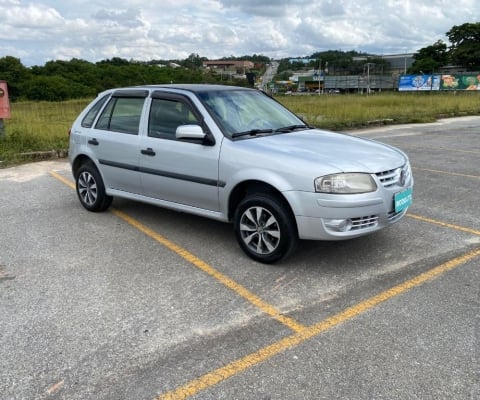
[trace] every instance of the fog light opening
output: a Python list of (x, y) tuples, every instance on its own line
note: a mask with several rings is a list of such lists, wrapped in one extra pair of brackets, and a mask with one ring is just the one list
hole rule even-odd
[(328, 228), (341, 232), (345, 232), (349, 231), (352, 227), (353, 224), (351, 219), (328, 219), (330, 220), (326, 220), (325, 224)]

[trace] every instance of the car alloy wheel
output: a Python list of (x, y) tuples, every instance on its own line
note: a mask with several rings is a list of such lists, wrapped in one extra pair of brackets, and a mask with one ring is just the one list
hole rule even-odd
[(94, 205), (97, 199), (98, 195), (98, 190), (96, 181), (92, 174), (87, 171), (84, 171), (79, 175), (78, 180), (78, 193), (83, 203), (84, 203), (90, 207)]
[(81, 165), (75, 174), (76, 180), (76, 189), (78, 197), (83, 207), (90, 211), (97, 212), (106, 210), (110, 205), (112, 203), (113, 197), (106, 194), (105, 187), (102, 178), (95, 165), (90, 160)]
[(234, 228), (238, 243), (245, 253), (253, 259), (263, 263), (272, 263), (288, 256), (295, 248), (298, 242), (298, 235), (294, 218), (288, 205), (280, 196), (268, 193), (258, 193), (249, 195), (241, 201), (236, 210), (234, 217)]
[(246, 246), (256, 253), (266, 255), (271, 254), (278, 246), (280, 242), (281, 234), (278, 222), (276, 219), (268, 209), (258, 206), (254, 206), (245, 210), (240, 219), (240, 230), (241, 236)]

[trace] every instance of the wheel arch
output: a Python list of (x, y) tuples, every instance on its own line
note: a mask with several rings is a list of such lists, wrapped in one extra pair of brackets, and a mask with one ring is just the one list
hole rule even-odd
[(109, 208), (113, 200), (112, 196), (107, 194), (103, 177), (99, 169), (95, 163), (90, 157), (83, 155), (78, 155), (72, 163), (72, 171), (74, 176), (76, 192), (82, 206), (92, 212), (99, 212), (104, 211)]
[(88, 162), (90, 162), (96, 167), (97, 171), (99, 171), (100, 172), (98, 168), (92, 158), (84, 154), (79, 154), (73, 161), (71, 165), (72, 167), (72, 172), (74, 177), (76, 177), (77, 172), (80, 167), (84, 164)]
[(248, 256), (258, 262), (269, 264), (283, 259), (289, 256), (296, 249), (299, 239), (297, 222), (291, 207), (287, 200), (279, 190), (267, 183), (260, 181), (246, 181), (236, 186), (229, 207), (229, 212), (232, 216), (235, 234), (239, 245)]
[(289, 212), (297, 228), (295, 216), (291, 207), (288, 201), (280, 191), (270, 184), (259, 180), (247, 180), (237, 184), (231, 192), (229, 197), (228, 208), (228, 220), (232, 221), (236, 209), (242, 200), (247, 196), (253, 194), (268, 194), (273, 196), (283, 203), (283, 204)]

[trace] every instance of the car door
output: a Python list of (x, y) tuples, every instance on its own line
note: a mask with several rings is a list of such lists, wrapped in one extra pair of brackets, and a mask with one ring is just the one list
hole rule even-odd
[(202, 116), (189, 99), (182, 95), (160, 92), (152, 94), (146, 135), (141, 138), (140, 172), (145, 195), (153, 198), (214, 211), (219, 211), (218, 190), (218, 164), (220, 144), (213, 141), (209, 142), (197, 140), (177, 139), (175, 133), (178, 126), (185, 125), (200, 125), (205, 130), (209, 129), (204, 125)]
[(141, 117), (148, 91), (144, 90), (117, 90), (112, 96), (100, 115), (94, 127), (89, 133), (87, 141), (90, 150), (99, 165), (107, 189), (111, 189), (138, 194), (142, 193), (142, 186), (138, 166), (140, 151), (139, 134)]

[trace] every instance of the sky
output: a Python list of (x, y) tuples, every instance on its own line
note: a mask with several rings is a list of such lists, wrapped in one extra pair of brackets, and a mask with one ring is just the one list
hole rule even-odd
[(51, 60), (70, 60), (74, 58), (95, 62), (116, 57), (137, 61), (186, 59), (192, 53), (213, 60), (217, 58), (258, 54), (276, 59), (308, 56), (319, 51), (333, 50), (366, 52), (378, 55), (412, 53), (439, 40), (449, 43), (445, 33), (454, 26), (470, 22), (480, 22), (480, 5), (477, 0), (226, 0), (88, 0), (0, 0), (0, 57), (12, 56), (20, 59), (24, 66), (42, 65)]

